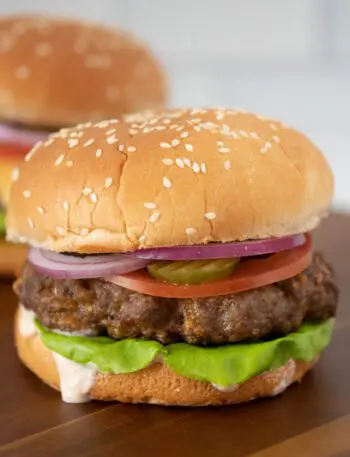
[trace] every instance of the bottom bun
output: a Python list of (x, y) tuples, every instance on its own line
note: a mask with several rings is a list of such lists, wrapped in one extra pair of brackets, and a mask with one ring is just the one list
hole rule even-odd
[(16, 276), (19, 274), (20, 270), (26, 259), (28, 250), (26, 246), (17, 244), (7, 243), (3, 237), (0, 237), (0, 276)]
[[(310, 362), (306, 362), (290, 360), (287, 364), (277, 369), (269, 371), (255, 377), (236, 387), (232, 392), (222, 392), (215, 388), (209, 383), (190, 379), (176, 374), (161, 362), (153, 364), (139, 372), (127, 374), (106, 374), (98, 373), (88, 394), (91, 399), (107, 401), (117, 401), (129, 403), (147, 403), (165, 405), (194, 406), (219, 405), (240, 403), (263, 397), (273, 396), (282, 393), (288, 386), (302, 378), (315, 364), (319, 356)], [(39, 333), (25, 338), (19, 333), (18, 318), (16, 322), (15, 336), (18, 353), (21, 360), (27, 367), (46, 383), (55, 389), (60, 390), (60, 380), (52, 352), (42, 343)]]

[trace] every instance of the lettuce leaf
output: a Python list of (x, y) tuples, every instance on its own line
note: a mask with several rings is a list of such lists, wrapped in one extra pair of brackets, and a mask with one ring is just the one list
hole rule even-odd
[(5, 215), (4, 213), (0, 211), (0, 235), (6, 234), (5, 233)]
[(162, 356), (163, 360), (174, 372), (193, 379), (210, 382), (226, 387), (232, 384), (240, 384), (258, 374), (282, 366), (291, 358), (303, 361), (310, 361), (329, 344), (334, 324), (334, 318), (318, 323), (304, 323), (299, 330), (282, 337), (267, 341), (261, 341), (249, 343), (231, 344), (214, 347), (202, 347), (181, 343), (164, 346), (158, 342), (138, 339), (127, 339), (116, 341), (108, 337), (92, 337), (70, 336), (55, 333), (45, 328), (37, 322), (43, 343), (49, 348), (67, 358), (81, 364), (93, 363), (100, 371), (117, 374), (134, 372), (146, 367), (152, 362), (157, 354)]

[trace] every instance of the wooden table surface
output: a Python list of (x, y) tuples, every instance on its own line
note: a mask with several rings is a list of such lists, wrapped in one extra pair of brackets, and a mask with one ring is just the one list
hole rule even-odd
[(326, 253), (327, 257), (335, 266), (341, 291), (341, 300), (334, 340), (315, 370), (306, 377), (303, 383), (294, 386), (282, 396), (231, 407), (190, 409), (96, 403), (77, 405), (68, 405), (61, 402), (59, 394), (44, 385), (17, 361), (12, 340), (12, 320), (17, 300), (12, 294), (10, 281), (0, 281), (0, 359), (2, 363), (0, 378), (0, 455), (9, 456), (81, 457), (102, 456), (185, 457), (190, 456), (211, 457), (270, 456), (274, 457), (303, 456), (350, 456), (350, 302), (350, 245), (348, 241), (350, 232), (350, 216), (337, 214), (330, 217), (315, 234), (315, 243)]

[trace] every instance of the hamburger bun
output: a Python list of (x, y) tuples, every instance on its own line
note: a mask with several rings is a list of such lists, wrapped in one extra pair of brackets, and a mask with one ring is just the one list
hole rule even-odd
[(112, 120), (82, 125), (53, 134), (48, 141), (37, 145), (28, 155), (21, 167), (12, 188), (7, 223), (9, 239), (56, 251), (66, 251), (82, 253), (116, 252), (158, 246), (187, 245), (195, 243), (226, 242), (275, 237), (308, 231), (314, 228), (330, 207), (333, 191), (333, 177), (327, 162), (316, 146), (300, 133), (278, 122), (249, 113), (222, 109), (193, 109), (152, 112), (127, 117), (122, 121)]
[[(146, 403), (166, 405), (193, 406), (219, 405), (240, 403), (263, 397), (273, 396), (281, 393), (296, 381), (300, 381), (307, 372), (315, 365), (319, 357), (309, 362), (304, 362), (291, 360), (282, 367), (259, 375), (238, 386), (232, 392), (222, 392), (215, 388), (209, 383), (191, 379), (178, 375), (172, 371), (164, 363), (158, 362), (138, 372), (127, 374), (97, 374), (89, 394), (90, 399), (108, 401), (118, 401), (130, 403)], [(60, 381), (52, 351), (43, 344), (39, 334), (27, 337), (21, 335), (17, 316), (15, 327), (15, 340), (19, 356), (22, 362), (34, 373), (47, 384), (56, 389), (60, 390)]]
[(163, 71), (148, 47), (125, 32), (95, 24), (69, 19), (56, 19), (49, 17), (29, 15), (5, 16), (0, 19), (0, 119), (34, 126), (59, 127), (89, 120), (98, 120), (144, 109), (163, 105), (166, 91)]

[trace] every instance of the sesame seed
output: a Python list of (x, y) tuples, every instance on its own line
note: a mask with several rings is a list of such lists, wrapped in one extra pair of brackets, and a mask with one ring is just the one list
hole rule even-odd
[(200, 130), (201, 130), (199, 126), (197, 126), (197, 125), (193, 127), (194, 130), (198, 132), (200, 132)]
[(214, 220), (216, 218), (216, 214), (213, 212), (209, 212), (205, 213), (205, 218), (208, 220)]
[(122, 144), (120, 144), (118, 148), (120, 152), (123, 152), (124, 150), (124, 145)]
[(91, 193), (90, 195), (90, 199), (93, 203), (97, 203), (98, 198), (97, 197), (96, 193)]
[(101, 149), (97, 149), (95, 153), (96, 158), (98, 158), (102, 156), (102, 150)]
[(231, 166), (231, 162), (228, 160), (227, 159), (224, 163), (224, 166), (225, 170), (229, 170)]
[(12, 182), (16, 182), (18, 180), (19, 176), (19, 170), (20, 169), (16, 168), (12, 170), (11, 175)]
[(45, 211), (43, 207), (39, 206), (36, 207), (38, 208), (36, 208), (38, 212), (42, 215), (46, 212)]
[(166, 127), (164, 126), (156, 126), (154, 129), (157, 131), (162, 131), (166, 130)]
[(34, 228), (34, 223), (32, 219), (30, 218), (27, 219), (27, 220), (30, 227), (33, 228)]
[(170, 126), (169, 129), (173, 130), (178, 128), (179, 126), (176, 124), (174, 124)]
[(156, 204), (152, 202), (145, 202), (144, 205), (145, 208), (150, 209), (154, 209), (156, 208)]
[(64, 227), (60, 226), (58, 226), (57, 225), (56, 230), (58, 234), (63, 236), (64, 234), (65, 236), (66, 231)]
[(75, 147), (79, 143), (78, 139), (72, 138), (71, 137), (68, 141), (68, 147), (71, 148)]
[(188, 132), (184, 132), (180, 134), (180, 138), (184, 139), (188, 137), (189, 135), (189, 133)]
[(217, 145), (220, 147), (223, 147), (224, 146), (224, 142), (222, 141), (217, 141)]
[(92, 193), (92, 189), (90, 188), (86, 188), (88, 187), (84, 188), (82, 191), (82, 193), (84, 196), (88, 196)]
[(186, 166), (190, 168), (191, 167), (191, 163), (190, 159), (186, 158), (184, 158), (183, 161), (185, 165)]
[(181, 132), (184, 128), (184, 126), (180, 126), (176, 128), (176, 131)]
[(168, 125), (169, 123), (170, 125), (171, 121), (170, 119), (163, 119), (162, 123), (163, 121), (163, 125), (164, 124)]
[(181, 168), (184, 168), (184, 163), (182, 159), (180, 158), (176, 158), (175, 161), (177, 165)]
[(163, 143), (160, 143), (160, 146), (163, 148), (171, 148), (171, 144), (165, 142), (161, 142)]
[(27, 79), (30, 75), (30, 70), (28, 66), (24, 65), (17, 68), (16, 67), (15, 73), (15, 77), (18, 79), (23, 80)]
[(200, 171), (200, 167), (198, 163), (194, 162), (192, 165), (192, 169), (195, 173), (199, 173)]
[(280, 143), (280, 138), (277, 136), (273, 136), (272, 139), (276, 142), (274, 143), (278, 143), (276, 144)]
[(111, 129), (105, 132), (105, 135), (111, 135), (116, 132), (116, 129), (114, 128)]
[(267, 152), (268, 150), (268, 148), (264, 147), (262, 148), (261, 149), (261, 153), (263, 153), (263, 154)]
[(246, 137), (244, 138), (248, 137), (248, 135), (246, 131), (240, 130), (239, 129), (239, 133), (242, 137)]
[(54, 142), (54, 139), (50, 138), (52, 139), (49, 139), (43, 143), (43, 146), (46, 147), (50, 145)]
[(68, 167), (72, 167), (73, 165), (73, 161), (69, 160), (66, 162), (66, 166)]
[(231, 136), (236, 139), (239, 140), (237, 139), (241, 139), (241, 137), (235, 132), (231, 132)]
[(251, 138), (259, 140), (260, 139), (259, 135), (255, 132), (250, 132), (249, 134)]
[(47, 57), (52, 51), (52, 47), (50, 43), (42, 42), (44, 43), (38, 43), (35, 48), (35, 51), (38, 56), (43, 57)]
[(271, 129), (277, 131), (278, 129), (276, 125), (272, 123), (269, 124)]
[(163, 164), (167, 165), (169, 166), (174, 164), (172, 163), (174, 163), (172, 159), (168, 158), (163, 158), (162, 160)]
[(68, 201), (64, 201), (62, 204), (63, 210), (66, 212), (68, 212), (69, 208), (69, 204)]
[(269, 142), (265, 142), (265, 147), (267, 148), (271, 148), (272, 146), (273, 145)]
[(111, 187), (112, 183), (113, 183), (113, 179), (111, 177), (107, 177), (105, 180), (105, 185), (104, 183), (105, 188), (107, 188)]
[(141, 243), (144, 243), (146, 240), (146, 236), (145, 235), (141, 235), (143, 236), (139, 237), (138, 241)]
[(129, 152), (135, 152), (136, 151), (136, 147), (130, 146), (127, 148), (128, 153)]
[(224, 147), (220, 147), (218, 150), (219, 152), (225, 154), (230, 152), (230, 148)]
[(177, 139), (173, 139), (175, 140), (172, 140), (171, 145), (174, 147), (178, 146), (180, 143), (181, 142)]
[(63, 162), (64, 158), (64, 154), (61, 154), (56, 160), (54, 164), (56, 165), (54, 166), (57, 166), (61, 164)]
[(194, 149), (193, 145), (191, 144), (185, 144), (184, 148), (185, 146), (185, 148), (188, 152), (192, 152)]
[(190, 228), (186, 228), (185, 231), (188, 236), (195, 235), (197, 232), (198, 231), (194, 228), (188, 227)]
[(172, 184), (171, 182), (167, 177), (163, 177), (163, 183), (164, 187), (169, 189), (170, 187), (171, 189)]
[(156, 212), (153, 212), (149, 219), (150, 222), (152, 223), (156, 222), (159, 218), (160, 217), (160, 213), (155, 211)]
[(94, 143), (94, 139), (90, 139), (88, 140), (85, 142), (84, 142), (83, 146), (86, 147), (92, 145)]
[(116, 138), (116, 137), (113, 133), (113, 135), (108, 137), (106, 140), (108, 144), (113, 144), (117, 142), (118, 142), (118, 138)]
[(23, 190), (23, 194), (24, 198), (29, 199), (31, 196), (31, 192), (29, 190), (25, 190), (24, 192)]
[(206, 174), (206, 170), (207, 171), (205, 163), (201, 163), (201, 170), (203, 174)]

